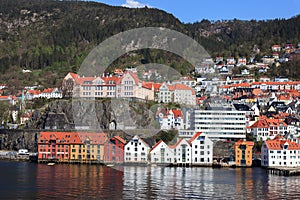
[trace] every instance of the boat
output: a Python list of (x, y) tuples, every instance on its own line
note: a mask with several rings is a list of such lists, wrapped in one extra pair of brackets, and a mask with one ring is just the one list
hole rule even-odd
[(51, 166), (55, 165), (55, 163), (49, 163), (46, 165)]

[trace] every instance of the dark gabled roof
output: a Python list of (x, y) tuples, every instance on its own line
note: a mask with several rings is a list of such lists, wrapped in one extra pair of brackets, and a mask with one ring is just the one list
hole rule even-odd
[(242, 104), (233, 104), (233, 105), (237, 111), (251, 111), (251, 109), (248, 105)]

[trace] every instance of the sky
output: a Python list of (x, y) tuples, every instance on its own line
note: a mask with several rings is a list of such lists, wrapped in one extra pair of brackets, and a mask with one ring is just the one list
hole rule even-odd
[(300, 0), (91, 0), (115, 6), (136, 7), (142, 7), (146, 6), (160, 9), (172, 14), (182, 22), (187, 23), (192, 23), (203, 19), (214, 20), (227, 20), (234, 19), (249, 20), (254, 19), (259, 20), (263, 20), (279, 18), (290, 18), (300, 14)]

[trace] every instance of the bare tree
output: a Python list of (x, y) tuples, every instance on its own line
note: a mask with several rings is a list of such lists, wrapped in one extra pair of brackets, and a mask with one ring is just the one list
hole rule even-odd
[(65, 97), (69, 98), (72, 97), (73, 93), (74, 85), (74, 80), (73, 80), (70, 78), (66, 80), (63, 80), (62, 87), (62, 92), (63, 98)]

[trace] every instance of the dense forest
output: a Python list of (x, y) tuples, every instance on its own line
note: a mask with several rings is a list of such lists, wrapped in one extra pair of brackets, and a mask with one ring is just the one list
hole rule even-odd
[[(155, 27), (166, 27), (183, 33), (195, 39), (213, 56), (220, 54), (226, 56), (255, 56), (270, 52), (270, 48), (273, 44), (300, 43), (300, 16), (289, 19), (281, 19), (262, 21), (246, 21), (236, 20), (224, 21), (213, 21), (204, 20), (190, 24), (182, 23), (172, 15), (158, 9), (148, 8), (131, 9), (122, 7), (115, 7), (93, 2), (73, 1), (27, 0), (0, 0), (0, 82), (18, 82), (19, 86), (31, 84), (42, 84), (46, 86), (58, 86), (63, 76), (69, 71), (76, 71), (91, 49), (104, 40), (113, 35), (133, 28), (154, 26)], [(163, 52), (142, 50), (137, 52), (128, 60), (125, 55), (112, 64), (127, 66), (153, 62), (167, 64), (177, 69), (182, 73), (188, 73), (191, 69), (187, 62), (168, 52)], [(34, 70), (31, 74), (22, 73), (22, 69)]]

